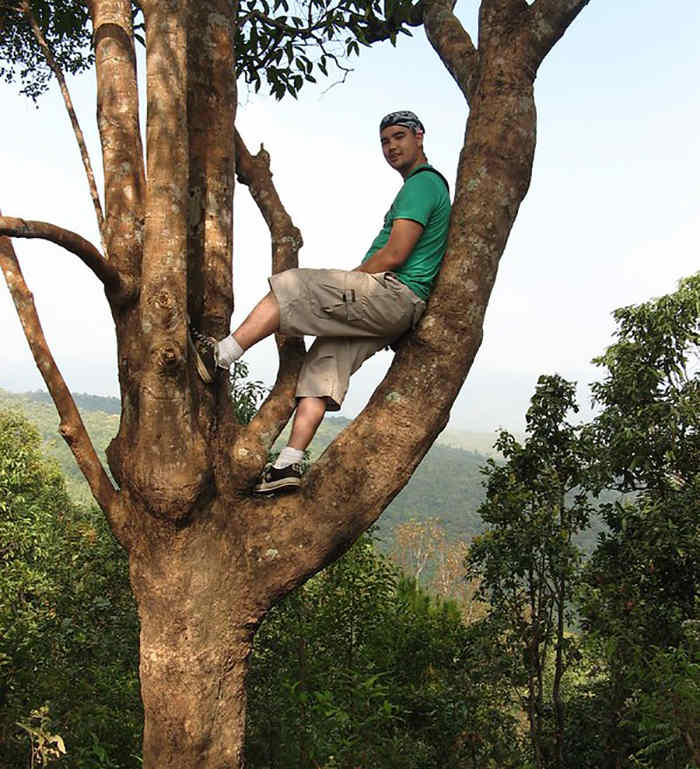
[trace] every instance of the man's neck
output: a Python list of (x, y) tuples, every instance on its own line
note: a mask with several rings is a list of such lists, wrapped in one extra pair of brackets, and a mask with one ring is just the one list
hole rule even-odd
[(418, 168), (423, 165), (427, 164), (427, 159), (424, 155), (420, 158), (407, 170), (401, 172), (404, 181)]

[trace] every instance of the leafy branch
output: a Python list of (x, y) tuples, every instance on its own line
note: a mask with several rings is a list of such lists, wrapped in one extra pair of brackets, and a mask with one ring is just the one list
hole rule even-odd
[[(318, 72), (327, 78), (332, 67), (346, 76), (352, 70), (346, 63), (350, 57), (359, 55), (360, 47), (388, 39), (395, 46), (399, 34), (410, 34), (409, 27), (421, 25), (423, 18), (423, 0), (278, 0), (243, 0), (231, 4), (231, 11), (236, 23), (236, 51), (235, 74), (256, 92), (266, 83), (271, 94), (280, 100), (286, 93), (296, 97), (305, 83), (316, 83)], [(50, 48), (55, 58), (55, 67), (68, 74), (76, 74), (92, 66), (94, 59), (91, 30), (86, 5), (65, 0), (27, 0), (27, 11), (17, 7), (17, 0), (0, 0), (0, 77), (9, 83), (22, 82), (21, 92), (35, 99), (48, 88), (52, 68), (47, 65), (42, 46)], [(143, 16), (139, 1), (131, 0), (134, 39), (145, 45)], [(31, 29), (29, 18), (36, 19), (36, 30)]]

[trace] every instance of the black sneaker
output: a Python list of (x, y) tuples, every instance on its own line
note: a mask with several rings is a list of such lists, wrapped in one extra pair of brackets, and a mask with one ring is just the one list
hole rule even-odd
[(216, 340), (199, 332), (190, 325), (188, 328), (188, 339), (194, 358), (198, 374), (205, 383), (210, 384), (214, 381), (217, 365), (215, 353), (216, 347)]
[(286, 467), (278, 469), (271, 464), (266, 465), (257, 484), (253, 487), (253, 493), (260, 494), (297, 489), (301, 484), (301, 477), (303, 473), (303, 466), (298, 463), (294, 463)]

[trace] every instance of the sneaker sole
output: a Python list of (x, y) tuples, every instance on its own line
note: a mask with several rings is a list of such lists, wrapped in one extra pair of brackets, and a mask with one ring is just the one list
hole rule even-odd
[(202, 360), (188, 331), (188, 342), (191, 350), (194, 356), (197, 371), (200, 377), (205, 383), (209, 384), (213, 383), (214, 379), (209, 372), (206, 366)]
[(253, 493), (258, 494), (262, 494), (282, 490), (286, 488), (299, 488), (301, 484), (301, 478), (286, 478), (271, 482), (256, 485), (253, 490)]

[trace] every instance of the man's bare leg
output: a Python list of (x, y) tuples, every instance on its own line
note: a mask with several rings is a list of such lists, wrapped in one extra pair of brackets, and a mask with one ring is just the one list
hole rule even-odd
[(305, 451), (311, 442), (324, 416), (326, 409), (326, 398), (310, 397), (299, 398), (294, 418), (288, 446), (297, 450)]
[(229, 336), (219, 342), (217, 346), (217, 362), (220, 367), (229, 368), (246, 350), (262, 339), (274, 333), (279, 329), (280, 319), (280, 311), (279, 304), (273, 293), (269, 292), (253, 309), (237, 329)]
[(273, 465), (267, 465), (253, 491), (257, 493), (272, 493), (284, 490), (293, 490), (301, 485), (303, 454), (310, 443), (326, 411), (326, 402), (325, 398), (307, 397), (299, 398), (288, 445), (283, 448)]

